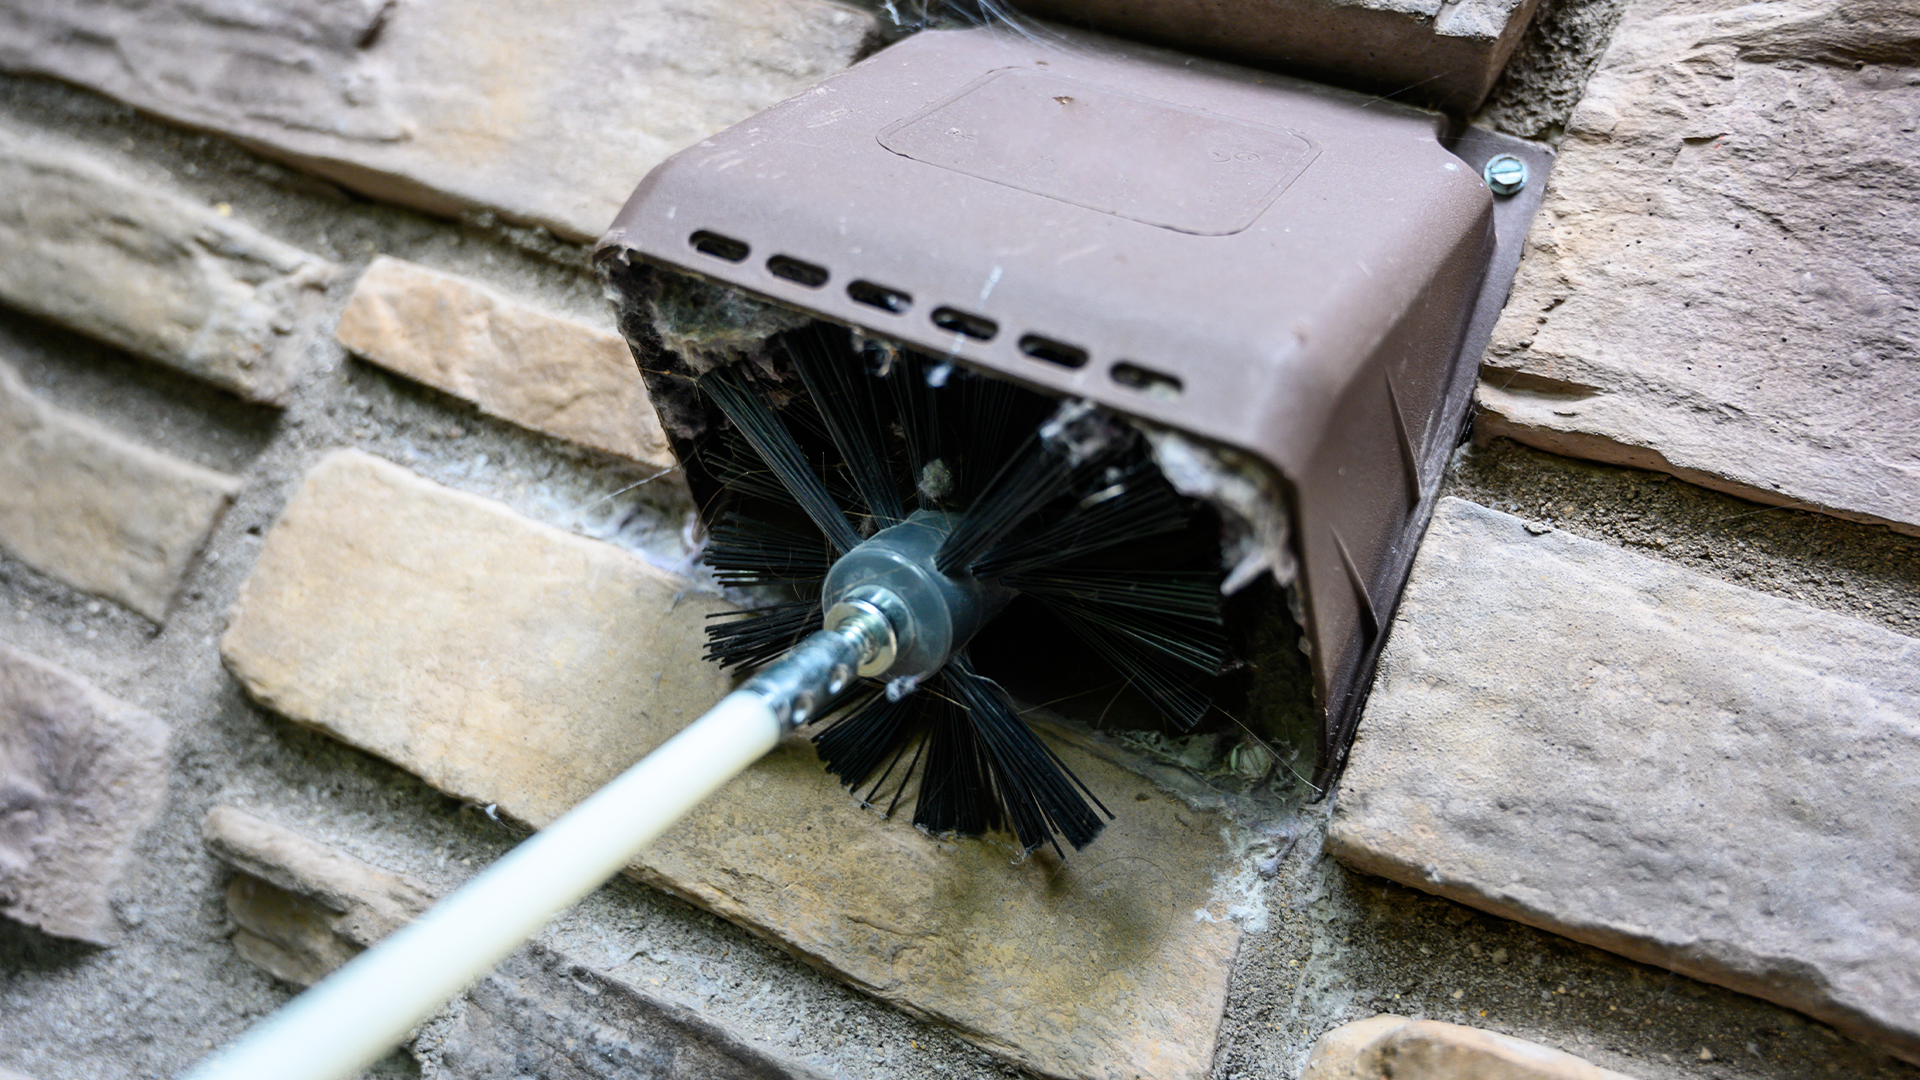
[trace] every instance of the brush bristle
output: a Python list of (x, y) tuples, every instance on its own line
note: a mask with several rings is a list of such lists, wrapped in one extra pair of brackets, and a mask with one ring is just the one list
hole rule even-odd
[(796, 645), (808, 634), (817, 628), (821, 617), (818, 599), (792, 602), (753, 611), (719, 613), (713, 617), (727, 620), (707, 626), (708, 650), (702, 659), (718, 663), (724, 668), (739, 666), (756, 666), (778, 658)]
[[(1202, 683), (1225, 666), (1216, 532), (1197, 504), (1171, 489), (1134, 431), (1085, 404), (1065, 404), (909, 351), (889, 352), (876, 370), (862, 361), (845, 330), (819, 324), (775, 338), (770, 370), (735, 364), (702, 375), (698, 383), (730, 423), (707, 437), (699, 458), (733, 504), (713, 529), (704, 557), (722, 585), (790, 588), (794, 599), (710, 624), (708, 659), (733, 667), (774, 660), (820, 623), (820, 586), (834, 559), (876, 530), (904, 520), (909, 505), (961, 514), (935, 561), (943, 573), (978, 576), (1027, 594), (1051, 612), (1179, 729), (1190, 729), (1210, 708)], [(829, 770), (867, 802), (890, 813), (911, 796), (914, 824), (933, 833), (971, 835), (1009, 829), (1025, 850), (1089, 844), (1112, 816), (1022, 719), (1007, 692), (963, 651), (911, 693), (869, 681), (823, 721), (813, 741)], [(808, 392), (800, 396), (765, 370), (790, 372)]]
[(859, 544), (859, 537), (818, 474), (813, 470), (790, 431), (770, 405), (749, 387), (740, 364), (715, 369), (699, 379), (700, 388), (713, 400), (838, 553), (843, 554)]

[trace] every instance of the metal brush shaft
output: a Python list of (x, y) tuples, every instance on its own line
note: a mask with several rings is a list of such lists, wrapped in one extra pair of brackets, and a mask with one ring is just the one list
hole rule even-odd
[(827, 616), (827, 627), (808, 636), (781, 659), (768, 666), (742, 685), (740, 692), (758, 694), (787, 730), (808, 722), (830, 706), (850, 685), (856, 673), (884, 656), (890, 658), (897, 642), (896, 632), (883, 611), (869, 603), (837, 603)]
[(556, 914), (594, 889), (697, 804), (774, 747), (787, 728), (759, 694), (736, 690), (699, 719), (545, 829), (531, 837), (421, 917), (335, 971), (236, 1042), (188, 1074), (190, 1080), (336, 1080), (353, 1075), (398, 1044), (415, 1025), (544, 926)]

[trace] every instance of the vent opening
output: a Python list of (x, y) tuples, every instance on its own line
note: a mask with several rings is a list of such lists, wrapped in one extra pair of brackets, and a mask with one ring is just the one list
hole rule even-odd
[(730, 262), (739, 262), (745, 259), (751, 250), (747, 243), (724, 235), (705, 230), (693, 232), (688, 241), (695, 250)]
[(847, 292), (850, 298), (857, 302), (896, 314), (905, 313), (913, 302), (910, 294), (865, 280), (857, 280), (848, 285)]
[(1027, 334), (1020, 339), (1019, 346), (1022, 352), (1031, 357), (1066, 368), (1081, 368), (1088, 360), (1087, 350), (1035, 334)]
[(767, 270), (775, 276), (807, 286), (816, 288), (826, 283), (829, 277), (829, 271), (823, 267), (784, 255), (775, 255), (767, 260)]
[(940, 307), (932, 313), (931, 320), (936, 326), (982, 341), (990, 340), (997, 332), (998, 326), (994, 321), (981, 316), (948, 307)]
[(1111, 368), (1110, 375), (1115, 382), (1141, 392), (1149, 397), (1170, 402), (1179, 398), (1183, 389), (1183, 382), (1175, 376), (1143, 367), (1131, 362), (1122, 362)]

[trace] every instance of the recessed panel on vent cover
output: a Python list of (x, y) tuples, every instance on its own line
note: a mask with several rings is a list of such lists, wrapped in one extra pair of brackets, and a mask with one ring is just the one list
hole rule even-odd
[(1227, 235), (1247, 228), (1315, 155), (1315, 146), (1300, 134), (1025, 69), (995, 72), (950, 99), (881, 132), (880, 143), (893, 153), (1014, 188), (1156, 226), (1202, 235)]

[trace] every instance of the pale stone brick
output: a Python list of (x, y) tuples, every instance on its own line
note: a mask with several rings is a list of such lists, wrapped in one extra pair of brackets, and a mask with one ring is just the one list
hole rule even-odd
[[(268, 536), (221, 645), (229, 668), (263, 704), (403, 765), (443, 790), (542, 826), (704, 711), (730, 683), (701, 659), (704, 616), (720, 605), (685, 593), (687, 585), (614, 548), (533, 524), (488, 501), (449, 491), (374, 457), (345, 451), (318, 464)], [(1013, 865), (1000, 843), (943, 843), (861, 807), (823, 769), (803, 737), (793, 737), (642, 854), (631, 872), (783, 944), (816, 965), (909, 1011), (949, 1023), (982, 1045), (1049, 1076), (1205, 1077), (1239, 935), (1213, 882), (1229, 861), (1219, 820), (1184, 807), (1077, 738), (1056, 744), (1067, 763), (1122, 814), (1091, 850), (1062, 864), (1042, 854)]]
[(0, 547), (32, 566), (79, 589), (108, 597), (157, 622), (162, 621), (191, 563), (241, 484), (238, 479), (138, 445), (83, 417), (52, 406), (30, 392), (12, 368), (0, 362)]
[(1437, 511), (1396, 618), (1333, 811), (1328, 849), (1350, 866), (1805, 1012), (1920, 1062), (1920, 887), (1920, 772), (1920, 640), (1723, 582), (1450, 498)]
[(1384, 1014), (1338, 1027), (1319, 1038), (1300, 1080), (1633, 1080), (1624, 1074), (1598, 1067), (1573, 1055), (1532, 1042), (1468, 1026)]
[[(538, 1060), (540, 1076), (573, 1080), (631, 1078), (635, 1061), (646, 1062), (649, 1075), (691, 1080), (806, 1080), (810, 1073), (758, 1050), (685, 1008), (664, 1001), (532, 943), (504, 960), (441, 1013), (424, 1021), (411, 1047), (428, 1077), (504, 1077), (524, 1075), (528, 1060)], [(207, 817), (202, 831), (209, 850), (237, 869), (227, 892), (228, 911), (240, 927), (232, 939), (238, 953), (278, 978), (306, 987), (425, 911), (435, 898), (412, 879), (380, 869), (326, 845), (231, 807), (218, 807)]]
[(106, 159), (45, 135), (28, 135), (0, 128), (0, 300), (226, 388), (249, 399), (277, 403), (296, 377), (324, 307), (324, 289), (335, 273), (332, 264), (262, 234), (209, 208), (125, 175)]
[(1757, 7), (1734, 0), (1670, 0), (1631, 6), (1572, 120), (1482, 375), (1479, 430), (1558, 452), (1674, 473), (1696, 483), (1769, 503), (1803, 506), (1920, 533), (1920, 306), (1920, 141), (1914, 121), (1920, 114), (1920, 9), (1911, 4), (1786, 0)]
[(442, 1017), (427, 1022), (412, 1051), (422, 1066), (422, 1080), (523, 1077), (528, 1060), (539, 1062), (539, 1076), (553, 1080), (626, 1080), (641, 1075), (681, 1080), (826, 1080), (821, 1074), (756, 1046), (749, 1039), (760, 1032), (736, 1033), (720, 1027), (695, 1010), (662, 999), (537, 944), (530, 943), (468, 989)]
[(280, 978), (304, 986), (312, 984), (369, 945), (397, 929), (429, 907), (434, 897), (413, 879), (383, 871), (325, 845), (231, 807), (218, 807), (203, 821), (203, 841), (215, 855), (242, 872), (228, 885), (227, 906), (240, 928), (232, 940), (243, 957)]
[(76, 5), (67, 0), (0, 1), (0, 68), (65, 78), (178, 122), (224, 133), (371, 195), (444, 214), (481, 207), (579, 239), (594, 238), (606, 227), (642, 175), (666, 156), (824, 79), (849, 64), (877, 28), (871, 14), (824, 0), (602, 0), (556, 7), (538, 0), (507, 0), (486, 5), (483, 18), (463, 0), (302, 4), (191, 0), (122, 0)]
[(337, 338), (346, 348), (386, 368), (471, 402), (483, 411), (540, 432), (664, 469), (676, 464), (628, 348), (618, 334), (543, 313), (469, 280), (385, 256), (376, 259), (360, 278), (337, 328)]
[(120, 935), (109, 905), (137, 833), (158, 809), (165, 795), (167, 729), (151, 714), (115, 699), (51, 663), (0, 645), (0, 913), (53, 935), (109, 945)]

